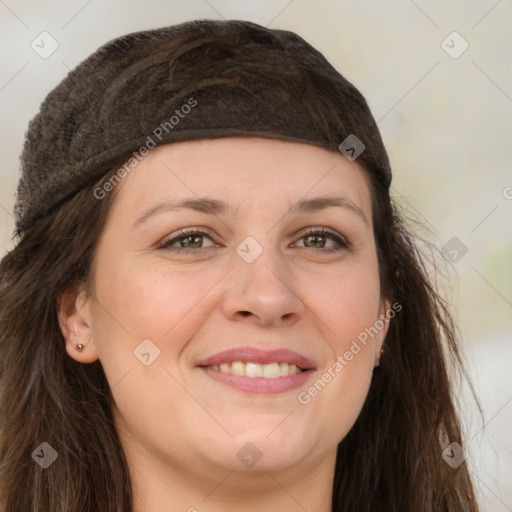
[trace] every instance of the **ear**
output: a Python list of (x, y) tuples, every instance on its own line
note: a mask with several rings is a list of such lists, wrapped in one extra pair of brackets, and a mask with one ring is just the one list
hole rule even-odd
[(379, 332), (374, 338), (374, 367), (380, 366), (380, 359), (386, 336), (388, 331), (392, 316), (390, 316), (391, 307), (391, 303), (389, 299), (382, 298), (379, 309), (379, 315), (375, 325), (379, 327)]
[[(91, 363), (99, 359), (93, 337), (91, 307), (91, 299), (82, 283), (73, 286), (68, 286), (61, 290), (57, 299), (57, 314), (60, 328), (64, 338), (66, 351), (71, 358), (81, 363)], [(82, 349), (76, 348), (80, 344), (85, 348)]]

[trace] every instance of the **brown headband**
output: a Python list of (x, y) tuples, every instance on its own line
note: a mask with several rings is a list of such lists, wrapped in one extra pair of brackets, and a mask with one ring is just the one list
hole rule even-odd
[(155, 145), (177, 141), (232, 136), (258, 136), (311, 143), (336, 152), (346, 138), (355, 135), (365, 146), (358, 160), (386, 187), (390, 186), (391, 172), (387, 155), (374, 119), (365, 100), (355, 87), (336, 71), (318, 51), (293, 32), (269, 29), (250, 22), (234, 20), (225, 21), (197, 20), (179, 25), (125, 35), (104, 45), (74, 69), (45, 99), (38, 114), (30, 123), (21, 157), (21, 172), (15, 208), (17, 233), (21, 233), (83, 188), (131, 158), (138, 159)]

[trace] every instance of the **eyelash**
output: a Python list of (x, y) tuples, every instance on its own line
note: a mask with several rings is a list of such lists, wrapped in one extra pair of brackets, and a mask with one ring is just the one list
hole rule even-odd
[[(351, 250), (351, 245), (347, 240), (333, 232), (325, 228), (308, 228), (299, 238), (299, 240), (308, 237), (306, 236), (322, 235), (335, 241), (338, 247), (326, 249), (322, 248), (311, 248), (312, 250), (321, 251), (325, 253), (335, 253), (344, 250)], [(189, 228), (179, 231), (176, 236), (159, 244), (158, 249), (168, 250), (177, 253), (193, 251), (196, 252), (211, 248), (211, 247), (192, 248), (176, 247), (171, 247), (173, 243), (175, 243), (191, 235), (207, 235), (211, 240), (211, 236), (209, 232), (198, 228)], [(300, 247), (304, 249), (308, 247)]]

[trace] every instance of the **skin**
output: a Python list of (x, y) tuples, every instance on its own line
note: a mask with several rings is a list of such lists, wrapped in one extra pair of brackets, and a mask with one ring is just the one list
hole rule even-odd
[[(364, 402), (388, 327), (381, 329), (308, 404), (299, 403), (298, 396), (324, 374), (360, 334), (390, 308), (381, 295), (367, 175), (360, 165), (338, 154), (311, 145), (258, 138), (232, 137), (169, 144), (152, 150), (116, 188), (106, 227), (100, 238), (91, 271), (92, 295), (82, 286), (64, 292), (59, 303), (59, 318), (69, 357), (86, 364), (100, 359), (113, 392), (115, 424), (129, 464), (136, 504), (134, 512), (243, 510), (330, 511), (336, 448), (357, 419)], [(251, 394), (215, 381), (196, 366), (200, 359), (242, 344), (265, 349), (289, 348), (313, 360), (316, 369), (303, 387), (276, 394)], [(238, 209), (233, 215), (204, 213), (187, 209), (159, 212), (133, 228), (134, 223), (146, 210), (163, 201), (205, 196), (226, 201)], [(363, 212), (366, 221), (351, 208), (336, 206), (306, 213), (290, 213), (290, 208), (299, 200), (325, 195), (342, 195)], [(158, 247), (159, 242), (175, 239), (180, 228), (207, 228), (210, 234), (193, 240), (195, 245), (180, 253)], [(329, 253), (338, 244), (328, 236), (311, 241), (304, 232), (305, 228), (328, 228), (349, 241), (351, 248)], [(160, 355), (147, 367), (133, 353), (143, 339), (149, 339), (160, 349)], [(253, 237), (264, 251), (250, 264), (235, 251), (247, 236)], [(236, 455), (250, 441), (262, 456), (253, 467), (246, 467)], [(173, 243), (175, 248), (182, 245), (186, 235)], [(87, 346), (81, 353), (75, 348), (78, 342)]]

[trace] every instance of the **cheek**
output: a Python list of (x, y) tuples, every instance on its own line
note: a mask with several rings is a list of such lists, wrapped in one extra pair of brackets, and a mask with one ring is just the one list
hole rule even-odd
[(374, 362), (373, 340), (380, 334), (372, 330), (379, 318), (380, 292), (377, 267), (376, 263), (364, 265), (346, 265), (337, 272), (333, 272), (316, 278), (314, 292), (309, 294), (307, 304), (322, 321), (321, 324), (325, 339), (329, 341), (330, 354), (315, 379), (308, 388), (303, 389), (298, 400), (302, 407), (316, 412), (310, 416), (319, 419), (318, 429), (323, 431), (326, 437), (341, 440), (348, 432), (356, 420), (367, 396), (373, 372)]
[(98, 309), (99, 322), (95, 322), (95, 333), (99, 337), (101, 349), (105, 352), (109, 346), (116, 346), (116, 351), (128, 352), (129, 356), (144, 339), (151, 339), (161, 350), (159, 364), (172, 364), (204, 320), (205, 306), (208, 301), (206, 294), (219, 280), (225, 272), (212, 268), (199, 271), (172, 266), (165, 262), (141, 266), (136, 262), (124, 264), (120, 263), (114, 267), (105, 266), (102, 275), (98, 275), (97, 293), (104, 307)]
[(178, 364), (181, 353), (200, 327), (206, 313), (204, 296), (225, 272), (178, 270), (168, 264), (140, 265), (118, 261), (117, 265), (104, 265), (97, 277), (96, 291), (100, 304), (96, 304), (94, 319), (94, 336), (98, 346), (99, 357), (110, 385), (117, 408), (122, 411), (122, 415), (140, 435), (162, 427), (159, 422), (175, 416), (179, 410), (184, 418), (197, 404), (187, 398), (180, 384), (183, 380)]
[(323, 321), (327, 338), (331, 340), (337, 354), (343, 353), (357, 336), (373, 325), (378, 318), (380, 302), (380, 290), (378, 272), (376, 262), (370, 261), (365, 264), (357, 263), (340, 266), (339, 270), (315, 276), (314, 286), (310, 288), (310, 292), (304, 297), (305, 301)]

